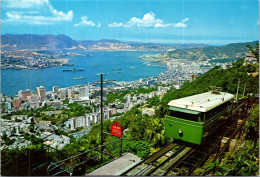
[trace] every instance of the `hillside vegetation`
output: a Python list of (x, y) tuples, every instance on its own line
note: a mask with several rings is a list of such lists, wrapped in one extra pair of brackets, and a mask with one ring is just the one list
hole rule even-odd
[(168, 91), (166, 95), (162, 99), (159, 104), (158, 102), (159, 108), (157, 112), (159, 117), (164, 117), (167, 109), (167, 105), (170, 100), (176, 99), (209, 91), (210, 86), (222, 87), (222, 91), (234, 94), (236, 94), (239, 79), (240, 80), (239, 95), (241, 96), (244, 91), (244, 87), (246, 84), (245, 91), (245, 96), (249, 93), (253, 93), (254, 95), (259, 93), (259, 77), (254, 77), (247, 73), (249, 69), (253, 68), (253, 70), (258, 71), (258, 64), (252, 65), (243, 66), (243, 59), (241, 59), (234, 63), (233, 62), (233, 67), (225, 70), (219, 67), (215, 67), (206, 73), (197, 78), (198, 79), (191, 83), (185, 83), (180, 90), (172, 90)]
[(236, 59), (243, 58), (245, 54), (250, 52), (248, 48), (247, 49), (247, 45), (254, 46), (259, 41), (255, 41), (253, 42), (241, 43), (227, 44), (229, 45), (219, 46), (212, 46), (201, 48), (185, 49), (181, 49), (183, 50), (178, 49), (174, 51), (166, 53), (163, 55), (174, 59), (181, 59), (196, 60), (215, 59)]

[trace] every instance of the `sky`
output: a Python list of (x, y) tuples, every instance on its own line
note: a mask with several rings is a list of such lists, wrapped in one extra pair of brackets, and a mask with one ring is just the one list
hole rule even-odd
[(258, 0), (98, 0), (1, 0), (1, 34), (65, 34), (75, 40), (88, 40), (115, 39), (123, 41), (149, 42), (156, 43), (176, 44), (191, 43), (201, 43), (213, 45), (222, 45), (231, 43), (255, 41), (259, 39), (259, 4)]

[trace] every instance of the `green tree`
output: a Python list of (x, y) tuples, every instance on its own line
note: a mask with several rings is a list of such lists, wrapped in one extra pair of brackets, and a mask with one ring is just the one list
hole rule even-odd
[(164, 135), (164, 123), (163, 125), (162, 119), (156, 118), (151, 118), (150, 120), (149, 118), (149, 123), (145, 130), (145, 134), (146, 140), (147, 140), (152, 143), (157, 147), (163, 145), (165, 143), (165, 139), (166, 139)]
[(123, 151), (126, 152), (130, 152), (137, 155), (139, 157), (143, 159), (147, 158), (149, 156), (150, 152), (150, 148), (151, 148), (150, 144), (144, 141), (134, 141), (124, 140), (123, 147)]
[(246, 135), (248, 139), (253, 139), (254, 141), (254, 148), (256, 147), (258, 138), (259, 138), (259, 105), (255, 105), (257, 106), (253, 107), (251, 111), (245, 126), (246, 134)]
[(247, 45), (247, 47), (250, 51), (256, 58), (258, 63), (259, 63), (259, 43), (256, 43), (256, 47), (255, 48), (249, 45)]
[(204, 174), (208, 174), (209, 173), (214, 176), (216, 175), (219, 176), (253, 176), (258, 175), (259, 171), (258, 162), (259, 153), (258, 148), (253, 148), (248, 146), (243, 148), (239, 149), (232, 153), (231, 154), (227, 152), (224, 159), (220, 162), (219, 158), (213, 163), (206, 163), (207, 167), (204, 173)]
[(1, 138), (4, 142), (4, 144), (8, 145), (8, 146), (13, 144), (15, 141), (15, 140), (9, 138), (6, 133), (4, 133)]

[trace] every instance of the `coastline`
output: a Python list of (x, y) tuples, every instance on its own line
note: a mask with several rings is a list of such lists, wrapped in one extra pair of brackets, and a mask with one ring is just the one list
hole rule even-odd
[[(73, 57), (69, 58), (70, 62), (75, 63), (73, 67), (66, 66), (45, 68), (46, 69), (32, 70), (27, 69), (21, 70), (14, 70), (8, 69), (2, 71), (2, 87), (1, 92), (9, 96), (17, 94), (19, 90), (24, 90), (26, 89), (35, 90), (35, 87), (42, 85), (46, 87), (46, 90), (51, 90), (50, 84), (54, 78), (52, 77), (56, 76), (58, 82), (55, 81), (52, 85), (57, 85), (61, 88), (65, 88), (79, 85), (83, 85), (89, 83), (94, 84), (94, 82), (100, 79), (96, 74), (101, 73), (109, 73), (105, 79), (111, 80), (115, 80), (122, 83), (129, 82), (134, 82), (142, 78), (157, 76), (162, 72), (166, 71), (166, 67), (164, 64), (154, 65), (152, 67), (148, 66), (138, 57), (145, 53), (143, 52), (121, 52), (123, 51), (115, 52), (103, 52), (100, 51), (91, 53), (92, 57), (88, 57), (88, 60), (84, 60), (84, 57)], [(62, 69), (77, 68), (82, 66), (86, 70), (78, 72), (62, 72)], [(108, 57), (112, 63), (110, 68), (104, 64)], [(114, 72), (113, 68), (122, 68), (119, 73), (116, 69)], [(81, 78), (83, 77), (86, 79), (72, 79), (75, 78)], [(12, 79), (13, 84), (11, 84), (9, 79)], [(133, 75), (128, 75), (130, 71)], [(4, 91), (9, 90), (9, 93)], [(47, 82), (48, 79), (51, 82)], [(22, 85), (22, 88), (18, 87)]]

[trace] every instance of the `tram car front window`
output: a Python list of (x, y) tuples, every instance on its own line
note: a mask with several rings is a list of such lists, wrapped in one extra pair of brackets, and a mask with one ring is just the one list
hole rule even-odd
[(170, 110), (169, 113), (170, 111), (169, 115), (172, 117), (180, 118), (183, 119), (193, 121), (198, 121), (199, 117), (198, 114), (191, 114), (183, 112), (176, 111)]

